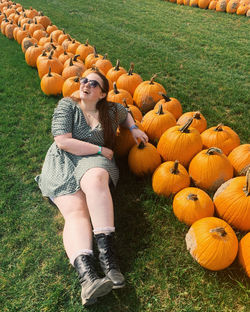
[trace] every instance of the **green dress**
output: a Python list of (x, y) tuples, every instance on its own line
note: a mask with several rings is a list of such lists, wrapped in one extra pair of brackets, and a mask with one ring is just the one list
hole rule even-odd
[[(107, 170), (115, 187), (119, 177), (119, 172), (114, 159), (110, 160), (102, 155), (96, 154), (84, 156), (78, 156), (65, 151), (58, 148), (55, 141), (50, 147), (46, 155), (41, 172), (35, 179), (43, 195), (47, 197), (54, 198), (63, 195), (76, 193), (80, 188), (80, 182), (81, 178), (88, 169), (99, 167)], [(63, 98), (58, 103), (58, 105), (54, 111), (52, 122), (52, 135), (54, 136), (71, 133), (73, 138), (101, 146), (104, 146), (103, 130), (99, 123), (93, 130), (87, 123), (83, 113), (78, 104), (70, 98)], [(127, 117), (127, 110), (121, 104), (115, 103), (112, 107), (110, 104), (109, 114), (111, 118), (113, 129), (116, 130), (119, 124), (123, 123)]]

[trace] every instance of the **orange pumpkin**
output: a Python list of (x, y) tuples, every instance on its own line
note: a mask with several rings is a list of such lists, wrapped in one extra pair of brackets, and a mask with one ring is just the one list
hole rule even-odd
[(207, 9), (207, 8), (209, 4), (210, 0), (198, 0), (198, 7), (202, 9)]
[(228, 225), (225, 221), (215, 217), (207, 217), (199, 220), (193, 223), (185, 237), (187, 249), (195, 260), (203, 267), (210, 270), (216, 271), (224, 269), (231, 265), (235, 259), (237, 255), (238, 249), (238, 240), (235, 233), (229, 224)]
[(79, 76), (72, 76), (74, 77), (70, 77), (64, 81), (63, 87), (62, 90), (63, 97), (71, 96), (75, 91), (79, 90), (80, 86)]
[(126, 74), (127, 72), (124, 68), (120, 66), (120, 62), (118, 59), (116, 65), (117, 66), (110, 68), (106, 75), (107, 79), (108, 77), (112, 82), (116, 82), (119, 77), (123, 74)]
[(64, 81), (64, 80), (61, 75), (57, 74), (58, 73), (51, 72), (51, 67), (49, 67), (49, 71), (47, 75), (46, 74), (42, 77), (41, 82), (41, 88), (43, 92), (47, 95), (56, 95), (61, 94)]
[(250, 231), (250, 169), (249, 169), (246, 176), (235, 177), (224, 183), (221, 186), (216, 192), (214, 196), (214, 202), (217, 214), (226, 221), (233, 226), (240, 230), (245, 231)]
[(141, 111), (134, 105), (127, 105), (126, 99), (123, 99), (123, 103), (122, 105), (127, 108), (127, 110), (132, 116), (134, 120), (139, 120), (137, 121), (141, 122), (143, 117)]
[(94, 46), (93, 45), (94, 51), (94, 52), (87, 55), (85, 59), (85, 65), (87, 69), (91, 68), (93, 64), (94, 65), (95, 64), (97, 60), (102, 58), (104, 56), (102, 55), (97, 53), (96, 47)]
[(48, 26), (51, 25), (51, 21), (49, 17), (44, 15), (42, 12), (37, 13), (39, 14), (36, 18), (38, 23), (42, 24), (44, 27), (44, 29), (47, 29)]
[(181, 117), (177, 120), (177, 124), (179, 125), (183, 125), (188, 121), (190, 117), (193, 117), (193, 120), (190, 126), (197, 129), (200, 132), (198, 133), (202, 133), (207, 127), (207, 122), (204, 116), (198, 111), (194, 112), (187, 112), (180, 116)]
[(31, 46), (26, 50), (25, 55), (25, 59), (28, 65), (32, 67), (36, 67), (36, 64), (38, 56), (42, 54), (43, 51), (43, 47), (39, 46), (36, 43), (35, 45)]
[(81, 77), (85, 69), (84, 65), (76, 62), (74, 64), (72, 59), (71, 57), (67, 66), (65, 66), (65, 65), (67, 61), (64, 63), (64, 68), (62, 72), (62, 76), (64, 79), (68, 79), (68, 78), (76, 76)]
[(212, 200), (207, 193), (202, 190), (198, 188), (192, 187), (187, 187), (178, 192), (175, 196), (173, 202), (173, 211), (178, 220), (187, 224), (188, 225), (192, 225), (196, 221), (200, 219), (205, 217), (209, 217), (213, 216), (214, 212), (214, 205)]
[(120, 89), (117, 89), (116, 83), (114, 81), (113, 86), (113, 90), (109, 91), (107, 98), (108, 101), (113, 102), (119, 103), (123, 105), (124, 104), (124, 100), (123, 102), (124, 98), (128, 106), (129, 105), (133, 105), (133, 99), (131, 95), (128, 91)]
[(49, 72), (49, 68), (51, 68), (51, 72), (61, 74), (63, 70), (63, 65), (58, 59), (53, 57), (53, 50), (52, 50), (49, 56), (45, 58), (39, 60), (39, 64), (37, 60), (37, 64), (38, 74), (40, 78), (40, 79), (46, 74)]
[(163, 109), (164, 112), (168, 111), (172, 113), (174, 116), (176, 120), (182, 115), (182, 107), (180, 102), (175, 98), (171, 97), (169, 98), (166, 94), (162, 93), (161, 92), (161, 96), (164, 98), (157, 102), (154, 108), (154, 109), (158, 109), (159, 105), (162, 105)]
[(142, 176), (152, 174), (155, 170), (161, 163), (161, 159), (160, 155), (152, 144), (140, 142), (140, 144), (139, 145), (135, 145), (130, 149), (128, 157), (128, 164), (130, 169), (134, 174), (138, 176)]
[(225, 155), (227, 155), (236, 147), (240, 145), (240, 139), (236, 132), (233, 131), (230, 127), (220, 124), (215, 127), (212, 127), (206, 130), (201, 133), (201, 137), (203, 145), (203, 148), (208, 149), (206, 148), (213, 147), (217, 147), (221, 149)]
[(249, 278), (250, 276), (250, 232), (243, 237), (242, 238), (239, 243), (239, 247), (238, 256), (239, 262), (242, 266), (246, 272)]
[(191, 161), (189, 167), (189, 174), (193, 181), (196, 186), (202, 189), (210, 191), (216, 191), (221, 184), (233, 177), (233, 168), (227, 157), (223, 153), (220, 149), (213, 147), (208, 149), (200, 151)]
[(192, 118), (183, 126), (175, 126), (170, 128), (163, 133), (158, 143), (157, 148), (164, 160), (171, 160), (173, 161), (177, 159), (183, 166), (187, 166), (191, 160), (197, 153), (201, 151), (202, 147), (202, 143), (201, 139), (200, 134), (195, 128), (189, 127), (193, 119)]
[(243, 144), (241, 145), (240, 145), (231, 151), (231, 152), (228, 156), (228, 158), (230, 162), (234, 168), (235, 175), (245, 175), (249, 167), (250, 169), (250, 144)]
[(185, 168), (177, 161), (173, 162), (174, 161), (166, 161), (168, 162), (163, 162), (155, 171), (152, 178), (152, 187), (155, 193), (159, 195), (169, 196), (176, 193), (190, 185), (190, 179), (188, 174)]
[(166, 93), (166, 91), (164, 87), (160, 84), (154, 81), (156, 77), (156, 75), (154, 75), (151, 79), (150, 81), (145, 81), (140, 83), (136, 88), (133, 95), (133, 99), (136, 106), (138, 106), (140, 110), (144, 113), (148, 112), (149, 111), (154, 108), (155, 104), (161, 99), (161, 95), (160, 92), (162, 93)]
[(107, 59), (107, 55), (106, 53), (103, 57), (103, 58), (97, 60), (95, 64), (100, 70), (104, 72), (105, 76), (107, 73), (113, 66), (110, 60)]
[(94, 49), (93, 46), (91, 46), (88, 42), (88, 40), (86, 40), (85, 44), (80, 44), (77, 48), (75, 53), (80, 55), (79, 59), (80, 58), (83, 62), (87, 56), (92, 53), (94, 53)]
[(61, 63), (64, 64), (66, 60), (67, 60), (74, 57), (74, 54), (70, 53), (68, 53), (68, 52), (64, 50), (64, 52), (59, 55), (58, 58)]

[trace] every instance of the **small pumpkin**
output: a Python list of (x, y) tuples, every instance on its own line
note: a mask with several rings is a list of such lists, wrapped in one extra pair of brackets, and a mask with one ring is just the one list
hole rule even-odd
[(178, 220), (187, 224), (188, 225), (192, 225), (196, 221), (202, 218), (206, 217), (210, 217), (214, 215), (214, 205), (212, 200), (208, 194), (202, 190), (198, 188), (192, 187), (187, 187), (178, 192), (175, 196), (173, 202), (173, 211)]
[(102, 55), (97, 53), (96, 47), (94, 46), (93, 45), (94, 51), (94, 52), (87, 55), (87, 57), (85, 59), (85, 65), (87, 69), (91, 68), (93, 64), (94, 65), (95, 64), (97, 60), (102, 58), (104, 56)]
[(198, 0), (198, 7), (202, 9), (207, 9), (209, 4), (210, 0)]
[(226, 268), (232, 264), (235, 259), (237, 255), (238, 249), (238, 240), (235, 233), (229, 224), (228, 225), (225, 221), (215, 217), (207, 217), (196, 221), (192, 225), (186, 235), (185, 239), (187, 248), (190, 253), (195, 260), (203, 267), (210, 270), (215, 271), (221, 270)]
[(159, 195), (169, 196), (176, 193), (190, 185), (190, 179), (187, 171), (184, 166), (181, 165), (178, 160), (172, 161), (163, 162), (154, 172), (152, 179), (152, 187), (155, 193)]
[(69, 52), (75, 54), (76, 54), (76, 51), (78, 47), (81, 43), (75, 40), (72, 40), (72, 42), (70, 42), (67, 48), (67, 52)]
[(53, 50), (52, 50), (48, 57), (39, 60), (39, 64), (37, 61), (38, 76), (39, 74), (40, 79), (46, 74), (49, 72), (49, 68), (51, 68), (51, 72), (61, 74), (63, 70), (63, 65), (58, 59), (53, 57)]
[(238, 0), (229, 0), (228, 4), (227, 2), (226, 11), (228, 13), (236, 13), (238, 7), (240, 3), (240, 1)]
[(107, 59), (107, 52), (103, 57), (103, 58), (97, 60), (95, 64), (100, 70), (104, 72), (105, 76), (107, 73), (113, 66), (110, 60)]
[(31, 46), (26, 50), (25, 55), (25, 59), (27, 64), (32, 67), (36, 67), (36, 64), (38, 56), (41, 55), (43, 51), (43, 47), (39, 46), (36, 44)]
[(74, 57), (74, 54), (70, 53), (68, 53), (68, 52), (64, 50), (64, 52), (59, 55), (58, 58), (61, 63), (64, 64), (66, 60), (67, 60)]
[(61, 75), (57, 74), (58, 73), (51, 72), (51, 67), (49, 67), (49, 69), (48, 73), (43, 76), (41, 80), (41, 88), (43, 92), (47, 95), (56, 95), (61, 94), (64, 81), (64, 80)]
[(42, 24), (44, 27), (44, 29), (47, 29), (48, 26), (51, 25), (51, 21), (49, 17), (44, 15), (43, 12), (39, 12), (38, 14), (39, 14), (36, 18), (38, 23)]
[(71, 96), (75, 91), (79, 90), (80, 86), (79, 76), (72, 76), (74, 77), (70, 77), (64, 81), (63, 87), (62, 90), (63, 97)]
[(221, 150), (215, 147), (213, 147), (208, 149), (200, 151), (197, 155), (194, 156), (190, 163), (189, 168), (189, 174), (193, 181), (196, 186), (202, 189), (214, 192), (226, 181), (233, 177), (233, 168), (227, 157), (225, 155)]
[(190, 126), (197, 129), (199, 132), (200, 133), (201, 133), (206, 130), (207, 126), (207, 122), (204, 116), (198, 111), (194, 112), (187, 112), (180, 116), (181, 117), (177, 120), (177, 124), (179, 125), (183, 125), (188, 121), (190, 117), (193, 117), (193, 120)]
[(131, 95), (128, 91), (120, 89), (118, 89), (115, 82), (113, 84), (113, 90), (109, 91), (107, 98), (108, 101), (113, 102), (119, 103), (123, 105), (124, 103), (124, 98), (126, 101), (127, 105), (133, 105), (133, 99)]
[(128, 105), (125, 98), (124, 97), (122, 105), (127, 108), (128, 112), (130, 112), (130, 113), (132, 116), (134, 120), (139, 120), (137, 121), (141, 122), (143, 117), (141, 112), (138, 107), (137, 107), (134, 105)]
[(172, 97), (168, 97), (167, 94), (163, 93), (159, 93), (162, 97), (162, 99), (157, 102), (154, 108), (154, 109), (158, 109), (159, 105), (162, 105), (164, 113), (166, 111), (167, 111), (171, 112), (174, 116), (176, 120), (182, 115), (182, 108), (181, 104), (177, 99)]
[(250, 277), (250, 232), (243, 236), (239, 243), (238, 257), (239, 261), (239, 262), (245, 271), (248, 277)]
[(250, 169), (250, 144), (242, 144), (240, 145), (231, 151), (231, 152), (228, 156), (228, 158), (230, 162), (234, 168), (234, 171), (235, 175), (245, 175), (249, 167)]
[(76, 51), (77, 52), (75, 53), (80, 55), (79, 57), (83, 62), (85, 59), (89, 54), (94, 53), (94, 47), (89, 44), (88, 39), (87, 39), (85, 43), (86, 44), (81, 44), (77, 47)]
[(154, 81), (157, 75), (153, 75), (150, 81), (146, 81), (142, 82), (138, 85), (134, 91), (133, 98), (135, 105), (139, 107), (139, 108), (143, 113), (147, 113), (149, 111), (154, 108), (155, 104), (161, 99), (161, 95), (158, 93), (166, 93), (166, 91), (164, 87), (160, 84)]
[(147, 175), (152, 174), (155, 170), (161, 163), (161, 157), (157, 150), (152, 144), (140, 142), (139, 146), (135, 144), (130, 150), (128, 156), (128, 164), (130, 169), (135, 175), (139, 176), (143, 176)]
[(64, 63), (64, 68), (62, 72), (62, 76), (64, 79), (68, 79), (68, 78), (76, 76), (81, 77), (85, 69), (84, 65), (76, 62), (74, 64), (72, 59), (71, 57), (67, 66), (65, 66), (65, 65), (67, 61)]
[(240, 145), (240, 139), (237, 133), (232, 130), (231, 128), (220, 123), (220, 124), (215, 127), (210, 127), (212, 128), (207, 129), (201, 133), (201, 137), (203, 145), (203, 148), (206, 149), (212, 147), (217, 147), (221, 149), (225, 155), (227, 155), (236, 147)]
[(121, 61), (117, 60), (116, 65), (117, 66), (113, 67), (107, 72), (106, 77), (109, 78), (112, 82), (116, 82), (119, 77), (123, 74), (126, 74), (127, 72), (124, 68), (120, 66), (120, 62)]
[(242, 176), (233, 178), (221, 185), (216, 192), (213, 199), (214, 201), (216, 211), (218, 215), (230, 224), (240, 230), (245, 231), (250, 231), (250, 169), (249, 169), (246, 176)]

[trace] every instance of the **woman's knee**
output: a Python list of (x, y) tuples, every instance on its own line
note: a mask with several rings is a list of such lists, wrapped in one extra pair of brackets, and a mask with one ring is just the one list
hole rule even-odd
[(106, 169), (100, 168), (91, 168), (93, 169), (89, 169), (83, 176), (80, 183), (82, 188), (83, 192), (85, 192), (89, 190), (96, 190), (105, 188), (109, 183), (109, 174)]

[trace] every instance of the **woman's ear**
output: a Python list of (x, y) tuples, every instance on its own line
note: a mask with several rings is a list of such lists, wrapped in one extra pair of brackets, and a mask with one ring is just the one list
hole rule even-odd
[(106, 93), (102, 92), (101, 96), (100, 94), (100, 99), (103, 99), (106, 95)]

